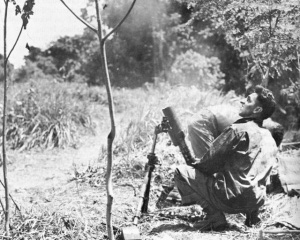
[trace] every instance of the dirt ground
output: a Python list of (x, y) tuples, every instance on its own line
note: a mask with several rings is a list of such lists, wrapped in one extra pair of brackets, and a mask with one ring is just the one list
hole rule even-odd
[[(91, 230), (97, 223), (102, 228), (98, 231), (105, 233), (106, 212), (106, 191), (104, 181), (104, 177), (101, 177), (101, 183), (97, 186), (92, 187), (85, 181), (75, 179), (76, 173), (85, 172), (88, 167), (96, 165), (105, 167), (106, 163), (99, 163), (98, 159), (102, 146), (106, 144), (106, 138), (108, 134), (109, 128), (98, 127), (95, 134), (82, 137), (76, 148), (72, 148), (44, 150), (33, 150), (21, 152), (8, 150), (8, 178), (10, 193), (13, 199), (23, 212), (35, 208), (40, 209), (44, 211), (57, 212), (66, 216), (77, 217), (85, 222), (86, 226), (91, 226)], [(131, 186), (127, 187), (126, 183), (120, 185), (116, 184), (114, 190), (115, 199), (114, 210), (114, 220), (118, 226), (126, 221), (131, 222), (129, 216), (133, 215), (135, 204), (132, 200), (134, 193)], [(3, 197), (5, 191), (1, 191), (1, 197)], [(3, 174), (1, 170), (0, 175), (3, 180)], [(12, 202), (11, 209), (15, 209)], [(124, 211), (130, 212), (124, 215)]]

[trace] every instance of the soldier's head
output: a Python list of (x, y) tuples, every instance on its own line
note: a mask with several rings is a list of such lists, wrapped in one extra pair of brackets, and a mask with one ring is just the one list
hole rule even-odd
[(241, 101), (241, 107), (239, 113), (240, 117), (251, 117), (262, 120), (269, 118), (273, 113), (275, 111), (276, 103), (273, 95), (271, 91), (259, 85), (255, 87), (255, 91), (251, 94)]

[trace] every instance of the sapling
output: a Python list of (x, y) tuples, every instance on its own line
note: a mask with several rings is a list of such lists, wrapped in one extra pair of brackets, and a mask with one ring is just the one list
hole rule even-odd
[[(108, 68), (105, 47), (105, 43), (108, 38), (119, 28), (128, 16), (133, 8), (135, 4), (136, 0), (133, 1), (127, 13), (123, 18), (108, 34), (104, 36), (103, 32), (101, 16), (99, 8), (99, 1), (95, 0), (95, 5), (97, 20), (97, 28), (95, 28), (76, 15), (67, 5), (63, 0), (59, 0), (70, 10), (73, 15), (83, 23), (90, 29), (97, 34), (99, 41), (100, 48), (99, 48), (101, 60), (103, 77), (105, 81), (106, 88), (108, 100), (109, 111), (111, 126), (111, 130), (107, 138), (107, 170), (106, 179), (107, 201), (106, 220), (107, 226), (108, 236), (110, 240), (115, 239), (113, 234), (112, 217), (111, 218), (112, 212), (113, 198), (112, 175), (113, 157), (113, 153), (112, 148), (114, 139), (116, 134), (116, 130), (114, 112), (114, 106), (111, 85)], [(106, 5), (102, 8), (105, 9)]]
[[(4, 18), (4, 59), (4, 75), (3, 86), (4, 90), (3, 99), (3, 107), (2, 130), (2, 152), (3, 170), (3, 174), (5, 193), (5, 205), (4, 209), (5, 221), (5, 226), (4, 226), (6, 234), (9, 235), (9, 222), (10, 218), (9, 197), (10, 196), (9, 192), (7, 176), (7, 166), (6, 143), (6, 136), (7, 114), (6, 116), (7, 108), (7, 92), (8, 88), (7, 79), (7, 65), (9, 58), (15, 47), (21, 35), (23, 29), (26, 29), (30, 17), (33, 13), (33, 7), (35, 3), (34, 0), (26, 0), (22, 10), (19, 5), (17, 5), (15, 0), (4, 0), (5, 7)], [(7, 23), (8, 9), (9, 3), (15, 4), (15, 15), (21, 14), (22, 22), (21, 28), (17, 38), (12, 48), (7, 55)]]

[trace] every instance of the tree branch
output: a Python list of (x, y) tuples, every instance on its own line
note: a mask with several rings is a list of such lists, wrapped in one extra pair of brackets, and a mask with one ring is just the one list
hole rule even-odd
[(272, 35), (274, 35), (275, 31), (279, 21), (280, 15), (281, 17), (281, 12), (279, 12), (277, 17), (276, 18), (275, 25), (274, 26)]
[(272, 36), (272, 13), (270, 9), (269, 12), (269, 17), (268, 15), (269, 22), (269, 29), (270, 39)]
[(298, 82), (300, 83), (300, 58), (298, 50), (296, 48), (297, 60), (298, 64), (299, 78)]
[(251, 57), (253, 61), (258, 67), (262, 75), (263, 77), (264, 75), (265, 74), (261, 65), (255, 58), (249, 45), (248, 43), (248, 50)]
[[(20, 212), (21, 215), (21, 210), (17, 204), (14, 200), (12, 196), (11, 195), (10, 193), (9, 196), (15, 205), (16, 209)], [(5, 189), (5, 187), (4, 183), (0, 180), (0, 182), (4, 189)]]
[(102, 21), (99, 9), (99, 5), (97, 0), (95, 0), (95, 4), (96, 12), (97, 23), (98, 31), (97, 30), (98, 37), (100, 41), (101, 43), (103, 38), (102, 35), (102, 25), (101, 21)]
[(73, 12), (71, 8), (62, 0), (60, 0), (67, 9), (80, 21), (85, 25), (91, 30), (96, 33), (97, 33), (97, 29), (78, 16), (77, 14)]
[(129, 9), (126, 14), (120, 22), (101, 40), (104, 42), (119, 28), (126, 19), (130, 13), (133, 8), (135, 4), (136, 0), (133, 0), (133, 1)]
[(5, 208), (3, 204), (1, 198), (0, 200), (0, 204), (2, 208), (3, 212), (5, 212)]
[[(254, 63), (254, 64), (258, 66), (258, 70), (259, 69), (263, 79), (264, 79), (265, 74), (263, 68), (260, 63), (256, 60), (252, 52), (252, 50), (249, 43), (248, 43), (248, 47), (247, 45), (249, 53)], [(251, 42), (247, 36), (245, 35), (244, 34), (245, 38), (249, 41), (248, 42)]]
[(13, 46), (6, 59), (4, 60), (7, 61), (8, 61), (9, 58), (17, 43), (21, 35), (22, 31), (24, 27), (23, 23), (22, 26), (20, 30), (19, 34)]

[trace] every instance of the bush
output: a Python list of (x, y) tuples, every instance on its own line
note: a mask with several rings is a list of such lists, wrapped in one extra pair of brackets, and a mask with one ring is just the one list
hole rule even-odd
[(22, 82), (26, 82), (32, 79), (44, 79), (48, 77), (49, 78), (54, 78), (51, 76), (47, 76), (42, 70), (42, 69), (37, 66), (37, 63), (35, 63), (29, 60), (26, 60), (26, 65), (19, 68), (20, 69), (15, 70), (14, 79), (14, 81), (18, 83)]
[[(0, 82), (3, 82), (4, 78), (4, 57), (1, 53), (0, 55)], [(14, 67), (8, 60), (7, 65), (7, 79), (9, 82), (12, 78), (14, 69)]]
[(172, 66), (171, 71), (171, 83), (180, 83), (193, 84), (198, 86), (202, 89), (205, 89), (213, 87), (219, 87), (225, 83), (222, 79), (224, 75), (220, 70), (219, 65), (220, 67), (220, 60), (215, 57), (208, 58), (192, 50), (189, 50), (177, 56)]
[(300, 106), (300, 83), (298, 82), (297, 82), (286, 88), (283, 88), (280, 92), (280, 104), (282, 104), (286, 113), (284, 119), (288, 121), (283, 121), (282, 124), (288, 129), (299, 129), (300, 127), (300, 112), (299, 114)]

